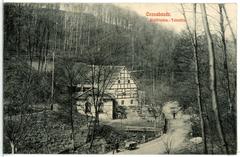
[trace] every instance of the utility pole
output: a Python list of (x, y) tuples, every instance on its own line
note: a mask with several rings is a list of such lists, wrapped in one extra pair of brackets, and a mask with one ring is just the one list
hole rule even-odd
[(134, 54), (135, 50), (134, 45), (134, 35), (133, 31), (134, 33), (133, 26), (134, 25), (130, 24), (131, 36), (131, 45), (132, 49), (131, 60), (131, 68), (133, 71), (134, 67)]
[(56, 21), (55, 32), (55, 42), (54, 49), (52, 55), (52, 75), (51, 90), (51, 101), (52, 99), (51, 106), (51, 110), (53, 110), (53, 106), (54, 92), (54, 81), (55, 75), (54, 77), (55, 69), (55, 55), (57, 40), (57, 24), (58, 24)]
[(134, 68), (134, 51), (135, 53), (134, 44), (134, 35), (132, 35), (132, 59), (131, 57), (132, 61), (132, 71)]

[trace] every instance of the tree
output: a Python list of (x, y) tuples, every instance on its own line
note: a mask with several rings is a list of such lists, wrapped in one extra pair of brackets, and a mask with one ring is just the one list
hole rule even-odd
[(224, 55), (224, 67), (227, 83), (227, 90), (226, 88), (227, 94), (227, 98), (229, 106), (229, 111), (231, 114), (233, 106), (231, 100), (231, 95), (230, 82), (229, 75), (228, 60), (227, 49), (226, 45), (225, 32), (224, 22), (223, 11), (223, 5), (225, 4), (220, 4), (218, 5), (219, 7), (220, 20), (219, 24), (221, 29), (221, 33), (222, 47)]
[(204, 145), (204, 148), (203, 153), (207, 154), (208, 152), (207, 148), (206, 133), (206, 128), (204, 123), (203, 112), (203, 106), (201, 100), (201, 91), (199, 77), (200, 74), (199, 69), (198, 49), (197, 37), (196, 30), (196, 4), (193, 4), (193, 26), (194, 24), (193, 34), (192, 34), (189, 26), (187, 20), (184, 8), (182, 3), (181, 6), (182, 8), (184, 19), (185, 17), (187, 29), (189, 33), (191, 39), (193, 50), (194, 70), (195, 68), (195, 81), (197, 89), (197, 101), (199, 110), (199, 114), (201, 123), (201, 132)]
[(207, 15), (206, 11), (205, 4), (200, 4), (201, 9), (202, 13), (202, 18), (204, 29), (207, 39), (208, 43), (209, 61), (209, 70), (210, 78), (209, 78), (211, 94), (212, 106), (214, 114), (216, 119), (216, 123), (217, 129), (220, 139), (222, 146), (225, 150), (225, 153), (229, 154), (228, 146), (223, 132), (223, 128), (221, 120), (219, 111), (217, 95), (216, 84), (216, 80), (215, 57), (215, 53), (214, 46), (211, 33), (210, 32)]
[(165, 149), (165, 152), (168, 154), (170, 154), (173, 148), (173, 142), (172, 144), (173, 140), (172, 142), (172, 136), (169, 135), (165, 137), (162, 141), (163, 145)]
[(12, 154), (16, 153), (19, 142), (21, 142), (28, 133), (31, 132), (31, 128), (29, 127), (30, 115), (31, 114), (30, 105), (35, 102), (34, 91), (37, 79), (35, 74), (30, 73), (29, 66), (25, 62), (21, 61), (19, 63), (19, 59), (13, 59), (9, 61), (5, 61), (4, 74), (4, 135), (8, 138), (11, 148)]
[(80, 84), (81, 78), (80, 74), (82, 73), (83, 65), (81, 64), (77, 64), (70, 59), (69, 58), (65, 58), (61, 60), (60, 60), (56, 66), (55, 72), (56, 80), (56, 85), (55, 96), (57, 100), (55, 101), (58, 102), (61, 106), (62, 104), (63, 109), (66, 114), (69, 124), (70, 122), (71, 130), (71, 134), (72, 150), (75, 150), (75, 139), (74, 120), (74, 114), (75, 116), (77, 111), (76, 107), (75, 94), (75, 89), (77, 84)]
[(149, 113), (154, 117), (155, 122), (154, 123), (154, 127), (157, 128), (157, 118), (161, 116), (162, 114), (162, 106), (158, 104), (151, 104), (148, 109)]
[[(226, 10), (225, 6), (226, 5), (222, 4), (222, 10), (224, 11), (227, 22), (230, 29), (230, 30), (234, 44), (235, 51), (237, 52), (237, 42), (236, 37), (233, 31), (233, 29), (230, 22), (227, 11)], [(236, 100), (237, 87), (236, 89), (237, 85), (236, 87), (237, 83), (236, 75), (235, 73), (234, 78), (235, 89), (234, 94), (235, 104), (236, 104), (237, 101)], [(237, 105), (233, 105), (233, 109), (235, 113), (236, 111), (236, 106)]]
[(104, 96), (105, 96), (107, 88), (110, 84), (112, 80), (112, 76), (114, 72), (114, 66), (109, 65), (105, 66), (99, 63), (100, 64), (95, 65), (93, 63), (90, 68), (90, 75), (89, 80), (92, 87), (91, 94), (93, 102), (94, 112), (94, 117), (93, 126), (91, 134), (91, 140), (90, 147), (89, 149), (91, 150), (95, 136), (95, 131), (96, 129), (99, 125), (99, 117), (101, 106), (102, 101), (104, 100)]

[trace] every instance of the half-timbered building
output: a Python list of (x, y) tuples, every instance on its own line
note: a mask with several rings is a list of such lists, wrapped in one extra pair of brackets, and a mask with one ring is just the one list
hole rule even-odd
[(138, 97), (137, 86), (136, 82), (131, 74), (131, 72), (127, 70), (128, 69), (124, 66), (120, 66), (122, 67), (118, 67), (112, 79), (113, 79), (112, 84), (110, 84), (106, 91), (108, 93), (114, 96), (119, 105), (126, 106), (137, 106), (138, 104)]
[[(132, 107), (137, 107), (138, 105), (138, 90), (136, 82), (131, 73), (125, 66), (115, 66), (111, 69), (114, 69), (111, 75), (110, 74), (108, 80), (106, 81), (108, 85), (107, 86), (106, 90), (104, 92), (105, 97), (104, 95), (102, 98), (103, 103), (101, 107), (102, 112), (99, 114), (100, 119), (114, 119), (118, 118), (117, 113), (117, 108), (120, 107), (124, 107), (128, 110)], [(78, 99), (78, 105), (81, 111), (80, 112), (86, 111), (86, 109), (82, 109), (81, 107), (88, 107), (84, 104), (89, 104), (90, 106), (89, 100), (92, 95), (93, 95), (91, 91), (93, 87), (90, 84), (86, 83), (84, 84), (78, 85), (81, 90), (80, 89), (79, 95), (81, 95)], [(93, 104), (89, 109), (93, 113), (95, 112)], [(97, 89), (96, 85), (93, 86)], [(130, 113), (130, 111), (127, 111), (127, 113)]]

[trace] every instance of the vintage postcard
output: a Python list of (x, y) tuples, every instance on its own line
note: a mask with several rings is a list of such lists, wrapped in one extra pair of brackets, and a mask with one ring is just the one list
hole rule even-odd
[(133, 154), (139, 155), (160, 154), (236, 154), (237, 150), (236, 68), (237, 40), (237, 4), (231, 3), (142, 3), (3, 3), (3, 10), (3, 154), (108, 154), (112, 155)]

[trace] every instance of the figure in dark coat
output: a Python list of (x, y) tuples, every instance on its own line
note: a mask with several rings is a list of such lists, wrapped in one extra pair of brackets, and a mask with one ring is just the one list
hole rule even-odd
[(117, 154), (119, 151), (119, 140), (117, 138), (113, 145), (113, 155), (115, 152), (115, 150)]
[(85, 104), (85, 114), (90, 113), (91, 113), (91, 104), (88, 100)]
[(173, 112), (173, 118), (174, 120), (176, 116), (176, 112)]

